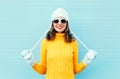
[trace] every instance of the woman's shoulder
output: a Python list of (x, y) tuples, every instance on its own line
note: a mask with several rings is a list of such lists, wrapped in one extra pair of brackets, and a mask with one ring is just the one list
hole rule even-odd
[(72, 43), (72, 45), (78, 45), (78, 41), (77, 40), (73, 40)]
[(45, 38), (44, 38), (41, 43), (44, 44), (45, 44), (49, 41)]

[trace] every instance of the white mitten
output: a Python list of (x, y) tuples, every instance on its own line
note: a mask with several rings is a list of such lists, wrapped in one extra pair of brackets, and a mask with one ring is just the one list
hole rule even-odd
[(96, 57), (97, 53), (93, 50), (90, 50), (85, 56), (83, 60), (83, 62), (87, 65), (91, 63)]
[(21, 54), (26, 62), (32, 66), (35, 64), (35, 60), (33, 55), (31, 51), (27, 50), (23, 50), (21, 53)]

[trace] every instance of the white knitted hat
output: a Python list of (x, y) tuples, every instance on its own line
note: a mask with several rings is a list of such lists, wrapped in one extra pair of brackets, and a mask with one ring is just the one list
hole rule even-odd
[(68, 13), (62, 8), (57, 8), (53, 13), (51, 18), (51, 22), (52, 21), (56, 18), (61, 16), (65, 18), (67, 20), (69, 20)]

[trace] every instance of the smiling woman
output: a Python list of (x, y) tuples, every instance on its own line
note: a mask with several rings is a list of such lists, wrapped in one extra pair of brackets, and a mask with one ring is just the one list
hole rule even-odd
[(51, 27), (47, 34), (46, 33), (46, 38), (42, 41), (41, 45), (40, 54), (40, 63), (38, 64), (35, 60), (33, 56), (31, 51), (27, 50), (24, 50), (22, 53), (22, 55), (26, 61), (27, 62), (31, 65), (34, 70), (41, 74), (46, 74), (46, 79), (74, 79), (74, 74), (76, 74), (80, 72), (86, 68), (92, 61), (96, 56), (96, 53), (94, 51), (90, 50), (85, 56), (83, 60), (79, 63), (78, 62), (78, 43), (73, 36), (69, 28), (69, 21), (67, 12), (63, 9), (61, 8), (57, 8), (53, 13), (51, 20)]

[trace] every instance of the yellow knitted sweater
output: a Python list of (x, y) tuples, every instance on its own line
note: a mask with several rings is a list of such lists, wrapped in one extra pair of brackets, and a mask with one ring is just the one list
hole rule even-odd
[(37, 63), (31, 67), (34, 69), (34, 70), (41, 74), (46, 74), (46, 79), (74, 79), (74, 74), (81, 72), (86, 66), (83, 62), (80, 62), (78, 65), (78, 45), (77, 41), (74, 41), (70, 43), (65, 42), (64, 38), (64, 34), (62, 33), (63, 34), (59, 33), (56, 33), (55, 39), (51, 41), (49, 41), (45, 39), (42, 41), (40, 51), (40, 62), (39, 64)]

